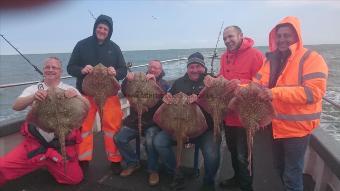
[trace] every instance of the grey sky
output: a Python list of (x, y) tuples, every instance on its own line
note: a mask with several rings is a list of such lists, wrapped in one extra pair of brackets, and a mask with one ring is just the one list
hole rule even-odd
[[(249, 36), (255, 40), (256, 45), (268, 45), (268, 34), (271, 28), (282, 18), (289, 15), (297, 16), (302, 24), (302, 33), (305, 44), (340, 44), (340, 25), (338, 25), (340, 18), (340, 2), (336, 1), (150, 1), (102, 1), (98, 0), (88, 1), (74, 0), (76, 1), (66, 1), (28, 10), (1, 10), (0, 17), (0, 32), (18, 48), (23, 54), (34, 53), (56, 53), (71, 52), (76, 42), (91, 35), (94, 20), (87, 10), (92, 10), (94, 15), (105, 14), (111, 16), (114, 21), (114, 30), (111, 40), (115, 41), (123, 50), (177, 49), (182, 48), (206, 48), (215, 46), (220, 27), (223, 20), (225, 26), (232, 25), (239, 25), (246, 36)], [(1, 37), (0, 42), (0, 55), (17, 54)], [(222, 39), (218, 47), (224, 47)]]

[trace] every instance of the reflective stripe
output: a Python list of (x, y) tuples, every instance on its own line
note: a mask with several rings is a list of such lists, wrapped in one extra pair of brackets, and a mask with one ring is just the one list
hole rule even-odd
[(260, 73), (256, 73), (255, 79), (256, 78), (258, 80), (259, 80), (263, 77), (262, 76)]
[(82, 154), (78, 156), (78, 159), (81, 160), (88, 158), (87, 157), (92, 155), (92, 151), (87, 151)]
[(278, 85), (275, 87), (299, 87), (301, 86), (293, 85)]
[(83, 132), (81, 135), (81, 136), (83, 139), (91, 134), (92, 134), (92, 129), (91, 131)]
[(120, 154), (118, 150), (117, 151), (116, 153), (108, 152), (106, 152), (107, 156), (111, 157), (114, 156), (120, 156)]
[(302, 80), (303, 82), (307, 80), (318, 78), (322, 78), (326, 79), (327, 77), (327, 75), (321, 72), (317, 72), (313, 73), (307, 74), (302, 77)]
[(313, 95), (313, 94), (312, 90), (308, 87), (304, 86), (304, 90), (306, 95), (307, 100), (307, 104), (312, 104), (314, 100)]
[(275, 119), (291, 121), (303, 121), (316, 120), (320, 119), (321, 113), (322, 112), (317, 112), (319, 113), (305, 114), (290, 115), (284, 114), (277, 114), (275, 118)]
[(299, 64), (298, 79), (298, 84), (300, 85), (302, 84), (302, 80), (303, 68), (305, 62), (307, 58), (308, 58), (312, 51), (311, 50), (307, 50), (301, 58)]
[(111, 132), (105, 132), (104, 130), (104, 135), (110, 137), (108, 138), (113, 138), (114, 134)]

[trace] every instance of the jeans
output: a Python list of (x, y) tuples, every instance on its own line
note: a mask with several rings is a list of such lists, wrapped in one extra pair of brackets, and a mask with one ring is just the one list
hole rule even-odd
[(273, 150), (274, 166), (277, 170), (279, 174), (284, 185), (286, 191), (303, 191), (303, 177), (304, 157), (307, 146), (309, 142), (310, 135), (303, 137), (295, 138), (291, 138), (273, 139)]
[[(253, 190), (252, 188), (253, 176), (250, 176), (250, 173), (248, 169), (248, 149), (247, 142), (246, 129), (242, 127), (225, 126), (225, 132), (226, 142), (231, 155), (231, 159), (232, 165), (234, 172), (234, 176), (239, 183), (241, 190), (245, 191), (249, 191)], [(253, 166), (251, 166), (252, 170), (252, 174), (253, 172)]]
[[(196, 138), (189, 142), (193, 143), (201, 149), (204, 160), (204, 164), (205, 174), (203, 180), (203, 184), (214, 184), (215, 176), (219, 167), (220, 153), (220, 144), (221, 140), (214, 141), (213, 131), (210, 129), (204, 133), (200, 136)], [(164, 164), (170, 174), (175, 174), (176, 162), (175, 154), (172, 148), (175, 142), (169, 134), (164, 131), (161, 131), (155, 136), (154, 141), (154, 145), (164, 163)]]
[[(129, 143), (132, 140), (137, 138), (138, 134), (138, 129), (131, 128), (126, 126), (123, 126), (119, 132), (119, 133), (115, 135), (114, 139), (121, 155), (122, 155), (124, 161), (127, 165), (128, 166), (133, 166), (139, 164), (139, 161), (135, 151), (134, 151)], [(155, 136), (160, 130), (159, 128), (155, 126), (150, 126), (152, 127), (149, 127), (144, 130), (145, 134), (145, 138), (146, 142), (145, 145), (147, 156), (147, 167), (149, 172), (157, 172), (159, 167), (158, 166), (158, 154), (154, 148), (153, 144), (153, 140)]]

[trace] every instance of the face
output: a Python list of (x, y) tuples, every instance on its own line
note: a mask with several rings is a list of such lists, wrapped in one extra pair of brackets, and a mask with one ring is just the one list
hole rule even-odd
[(187, 68), (187, 73), (189, 77), (189, 79), (193, 81), (197, 81), (199, 79), (200, 75), (204, 73), (205, 72), (205, 68), (200, 64), (192, 63), (194, 64), (190, 64)]
[(289, 48), (289, 46), (297, 42), (297, 38), (298, 39), (294, 29), (292, 27), (288, 26), (282, 26), (277, 29), (276, 36), (276, 44), (280, 52), (281, 51), (287, 51)]
[(148, 73), (151, 74), (155, 75), (156, 78), (159, 77), (162, 71), (162, 66), (160, 62), (158, 61), (150, 61), (148, 65)]
[(244, 35), (235, 29), (231, 27), (224, 30), (223, 35), (223, 39), (226, 46), (229, 51), (233, 51), (237, 50), (240, 46), (242, 42), (243, 36)]
[(98, 24), (95, 31), (97, 39), (100, 41), (98, 42), (104, 42), (104, 40), (108, 37), (109, 31), (109, 27), (107, 25), (103, 24)]
[(59, 81), (61, 76), (62, 70), (61, 65), (59, 61), (55, 59), (49, 59), (45, 62), (43, 70), (44, 74), (44, 80), (50, 80), (48, 81), (54, 80)]

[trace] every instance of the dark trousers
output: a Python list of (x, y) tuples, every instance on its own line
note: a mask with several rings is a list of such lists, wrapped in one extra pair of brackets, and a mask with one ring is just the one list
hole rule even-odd
[[(214, 185), (215, 181), (215, 176), (219, 167), (220, 157), (220, 140), (216, 141), (214, 139), (213, 132), (212, 130), (208, 130), (198, 137), (193, 139), (191, 142), (198, 146), (201, 149), (204, 160), (204, 166), (205, 172), (203, 180), (203, 183), (209, 185)], [(155, 137), (154, 140), (154, 145), (159, 154), (163, 161), (169, 173), (175, 174), (176, 162), (175, 154), (172, 149), (175, 142), (170, 134), (164, 131), (160, 131)]]
[[(250, 176), (250, 173), (248, 169), (248, 151), (246, 133), (246, 129), (242, 127), (225, 126), (225, 132), (226, 142), (231, 155), (232, 166), (234, 171), (234, 177), (236, 178), (240, 185), (241, 190), (246, 191), (250, 191), (254, 190), (252, 188), (253, 176)], [(253, 170), (253, 166), (252, 169), (252, 174), (254, 173)]]
[(310, 139), (310, 135), (304, 137), (294, 138), (289, 138), (275, 139), (273, 142), (273, 149), (274, 165), (278, 172), (284, 185), (286, 191), (303, 191), (303, 177), (304, 157), (306, 149)]

